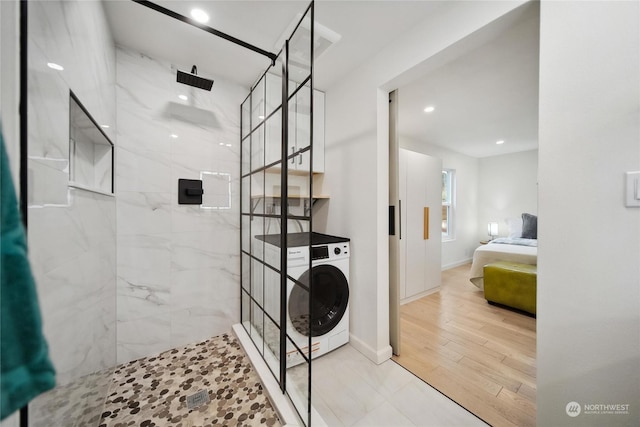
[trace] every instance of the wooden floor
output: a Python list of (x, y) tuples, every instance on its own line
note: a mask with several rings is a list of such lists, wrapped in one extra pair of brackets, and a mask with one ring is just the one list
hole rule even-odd
[(469, 282), (468, 275), (470, 264), (443, 272), (441, 291), (401, 306), (401, 355), (392, 357), (395, 361), (494, 427), (508, 426), (535, 426), (536, 392), (536, 322), (534, 318), (487, 304), (481, 291)]

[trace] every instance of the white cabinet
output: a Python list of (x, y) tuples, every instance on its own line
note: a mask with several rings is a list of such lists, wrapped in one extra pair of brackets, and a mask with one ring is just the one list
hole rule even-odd
[(399, 149), (399, 194), (400, 236), (400, 297), (401, 303), (413, 300), (437, 290), (441, 283), (441, 252), (442, 192), (441, 185), (442, 161), (436, 158), (404, 149)]
[[(282, 121), (282, 113), (278, 108), (281, 103), (281, 77), (268, 72), (265, 79), (265, 89), (260, 82), (258, 88), (267, 93), (264, 101), (262, 95), (257, 95), (255, 102), (261, 105), (254, 117), (258, 124), (266, 116), (264, 126), (256, 131), (254, 139), (258, 142), (254, 151), (256, 158), (253, 164), (259, 167), (272, 164), (279, 161), (281, 157)], [(288, 111), (289, 117), (288, 156), (293, 156), (288, 162), (289, 171), (293, 174), (304, 174), (309, 172), (310, 150), (304, 150), (310, 143), (311, 116), (310, 87), (303, 87), (290, 99)], [(314, 89), (313, 94), (313, 173), (324, 173), (325, 121), (325, 93)], [(264, 137), (264, 155), (260, 148)], [(264, 156), (264, 163), (259, 157)], [(280, 168), (276, 167), (278, 174)]]
[[(310, 170), (310, 150), (302, 151), (310, 145), (311, 113), (310, 90), (306, 87), (299, 90), (296, 95), (290, 100), (289, 107), (289, 154), (299, 153), (289, 160), (289, 169), (292, 173), (294, 171), (307, 172)], [(324, 173), (325, 121), (325, 93), (314, 89), (313, 102), (313, 164), (312, 173)]]
[(313, 144), (313, 173), (324, 173), (325, 169), (325, 93), (314, 89), (313, 109), (314, 115)]

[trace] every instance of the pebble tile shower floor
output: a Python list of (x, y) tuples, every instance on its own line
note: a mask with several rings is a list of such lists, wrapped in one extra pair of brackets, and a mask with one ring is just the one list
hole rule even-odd
[[(252, 426), (256, 425), (281, 426), (280, 422), (260, 383), (258, 377), (236, 339), (228, 335), (222, 335), (197, 344), (167, 351), (156, 356), (139, 359), (116, 367), (110, 391), (99, 427), (123, 427), (128, 426), (165, 427)], [(200, 406), (193, 407), (192, 400), (186, 398), (202, 390), (207, 391), (197, 396), (195, 404)]]

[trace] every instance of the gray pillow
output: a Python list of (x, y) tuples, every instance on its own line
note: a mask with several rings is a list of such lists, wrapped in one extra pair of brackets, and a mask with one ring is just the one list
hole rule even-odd
[(526, 213), (523, 213), (522, 216), (523, 223), (522, 232), (522, 238), (537, 239), (537, 217), (538, 216)]

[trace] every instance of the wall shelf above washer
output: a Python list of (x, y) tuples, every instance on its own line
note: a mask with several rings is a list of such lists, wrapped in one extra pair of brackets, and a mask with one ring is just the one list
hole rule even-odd
[[(264, 195), (258, 194), (257, 195), (253, 195), (252, 194), (251, 199), (262, 199), (267, 198), (280, 199), (282, 195), (268, 194)], [(319, 195), (315, 195), (311, 196), (311, 199), (317, 200), (322, 199), (329, 199), (330, 197), (331, 196), (325, 194), (321, 194)], [(310, 197), (306, 195), (289, 195), (288, 198), (291, 199), (307, 199)]]
[[(308, 200), (311, 199), (311, 209), (320, 200), (326, 200), (330, 198), (328, 195), (315, 195), (310, 198), (306, 195), (292, 195), (288, 196), (288, 200), (303, 200), (304, 207), (303, 211), (305, 216), (310, 210), (308, 204)], [(270, 199), (274, 201), (277, 205), (281, 204), (281, 195), (261, 195), (257, 194), (251, 196), (251, 206), (250, 211), (252, 214), (256, 212), (255, 211), (261, 200)]]

